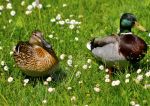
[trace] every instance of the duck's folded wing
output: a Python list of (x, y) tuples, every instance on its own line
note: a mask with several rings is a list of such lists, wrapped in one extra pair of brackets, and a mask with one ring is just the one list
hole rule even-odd
[(30, 49), (28, 49), (32, 47), (31, 46), (28, 42), (23, 42), (21, 41), (16, 45), (15, 52), (20, 53), (20, 52), (27, 53), (28, 53)]
[(109, 37), (100, 38), (100, 37), (98, 38), (94, 38), (91, 42), (91, 44), (92, 48), (101, 47), (102, 47), (108, 44), (117, 42), (118, 40), (119, 42), (119, 36), (107, 36)]

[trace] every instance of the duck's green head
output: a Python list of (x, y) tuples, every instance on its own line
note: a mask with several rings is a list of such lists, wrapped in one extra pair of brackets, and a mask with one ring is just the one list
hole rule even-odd
[(142, 26), (138, 23), (136, 18), (133, 14), (129, 13), (125, 13), (121, 16), (120, 23), (120, 33), (131, 32), (131, 28), (135, 27), (142, 31), (146, 32), (147, 30)]

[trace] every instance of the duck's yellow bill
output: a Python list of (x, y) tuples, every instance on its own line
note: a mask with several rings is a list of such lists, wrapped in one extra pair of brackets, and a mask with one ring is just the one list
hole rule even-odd
[(141, 25), (137, 22), (135, 22), (134, 27), (140, 30), (140, 31), (147, 32), (147, 30)]

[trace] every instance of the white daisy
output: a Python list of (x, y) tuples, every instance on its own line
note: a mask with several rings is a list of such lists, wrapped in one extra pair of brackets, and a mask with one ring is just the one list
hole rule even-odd
[(71, 101), (76, 101), (76, 97), (74, 96), (72, 96), (71, 99)]
[[(6, 26), (4, 24), (3, 29), (6, 29)], [(1, 50), (4, 48), (0, 47), (0, 51)]]
[(100, 92), (100, 88), (98, 87), (94, 87), (94, 91), (96, 92)]
[(9, 51), (11, 52), (8, 54), (12, 55), (13, 53), (13, 51)]
[(28, 10), (24, 13), (27, 15), (31, 14), (33, 12)]
[(7, 22), (11, 23), (12, 21), (12, 19), (8, 19), (10, 20)]
[(46, 81), (43, 82), (44, 85), (48, 85), (48, 82)]
[(105, 72), (108, 73), (109, 71), (108, 67), (106, 70), (105, 68)]
[(124, 77), (129, 78), (130, 76), (130, 74), (126, 74), (126, 76)]
[(135, 105), (135, 101), (131, 101), (130, 104), (133, 106)]
[(138, 81), (144, 80), (143, 79), (143, 75), (138, 75), (136, 79)]
[(52, 17), (51, 22), (55, 22), (56, 20), (57, 19), (53, 18)]
[(33, 6), (32, 5), (28, 5), (27, 8), (30, 12), (33, 8)]
[(4, 49), (2, 48), (4, 47), (0, 46), (0, 50)]
[(75, 15), (70, 14), (72, 15), (69, 15), (70, 18), (74, 16)]
[(114, 80), (116, 81), (112, 81), (112, 86), (117, 86), (121, 83), (120, 82), (119, 80)]
[(26, 85), (29, 81), (29, 79), (24, 79), (24, 83), (26, 83)]
[(5, 61), (1, 61), (1, 65), (4, 66), (5, 65)]
[(68, 59), (67, 62), (68, 66), (72, 66), (72, 62), (73, 63), (71, 59)]
[(87, 62), (88, 63), (90, 64), (92, 61), (91, 59), (88, 59)]
[(59, 14), (57, 14), (56, 19), (56, 20), (60, 20), (61, 19), (61, 15)]
[(47, 100), (43, 100), (42, 103), (45, 104), (47, 103)]
[(76, 21), (75, 20), (71, 20), (69, 23), (73, 25), (77, 24), (76, 23)]
[(65, 21), (60, 21), (58, 22), (60, 25), (64, 25), (65, 23)]
[(80, 71), (77, 71), (75, 76), (78, 78), (80, 77), (81, 73)]
[(45, 80), (48, 82), (52, 81), (52, 79), (53, 78), (49, 77)]
[(32, 1), (32, 6), (35, 8), (37, 5), (35, 1), (33, 3)]
[(80, 39), (77, 37), (75, 37), (75, 41), (78, 41)]
[(106, 77), (105, 82), (110, 82), (110, 80), (111, 79), (107, 78)]
[(43, 5), (41, 4), (40, 3), (37, 7), (38, 9), (42, 9)]
[(51, 34), (47, 37), (52, 38), (53, 38), (53, 35)]
[(150, 69), (149, 71), (145, 73), (146, 78), (147, 77), (150, 77)]
[(141, 73), (141, 71), (143, 70), (139, 69), (137, 70), (137, 74)]
[(145, 89), (150, 88), (150, 84), (145, 84), (144, 87)]
[(125, 79), (125, 83), (129, 83), (129, 79)]
[(73, 88), (71, 87), (67, 87), (67, 90), (71, 90)]
[(74, 29), (76, 27), (73, 25), (69, 25), (70, 30), (71, 29)]
[(11, 16), (15, 16), (16, 13), (13, 9), (10, 13)]
[(49, 94), (50, 93), (55, 91), (55, 88), (49, 87), (48, 90)]
[(6, 7), (8, 9), (12, 9), (12, 4), (10, 3), (8, 3)]
[(93, 65), (89, 65), (88, 68), (90, 69), (92, 66)]
[(104, 70), (104, 66), (102, 65), (100, 65), (99, 68), (100, 70)]
[(136, 104), (133, 106), (140, 106), (140, 104)]
[(88, 65), (86, 64), (81, 67), (85, 70), (88, 68)]
[(63, 4), (63, 7), (66, 7), (67, 5), (68, 4)]
[(82, 81), (77, 82), (80, 84), (81, 84), (84, 82)]
[(65, 23), (69, 24), (70, 20), (69, 19), (65, 19)]
[(64, 60), (66, 55), (65, 54), (61, 54), (60, 57), (61, 60)]
[(24, 6), (25, 5), (25, 1), (22, 1), (21, 4), (21, 6)]
[(4, 8), (4, 6), (2, 5), (0, 5), (0, 10), (1, 12)]
[(109, 74), (106, 74), (105, 77), (105, 79), (108, 79), (110, 77)]
[(5, 65), (4, 68), (5, 71), (8, 71), (9, 67), (8, 69), (8, 66)]
[(7, 81), (10, 83), (13, 81), (13, 77), (9, 77)]

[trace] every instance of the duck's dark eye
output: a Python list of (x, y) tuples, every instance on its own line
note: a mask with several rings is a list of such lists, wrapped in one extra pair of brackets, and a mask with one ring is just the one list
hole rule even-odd
[(37, 36), (37, 34), (35, 33), (32, 34), (35, 36)]
[(37, 36), (35, 37), (40, 38), (40, 35), (37, 33), (36, 32), (34, 36)]

